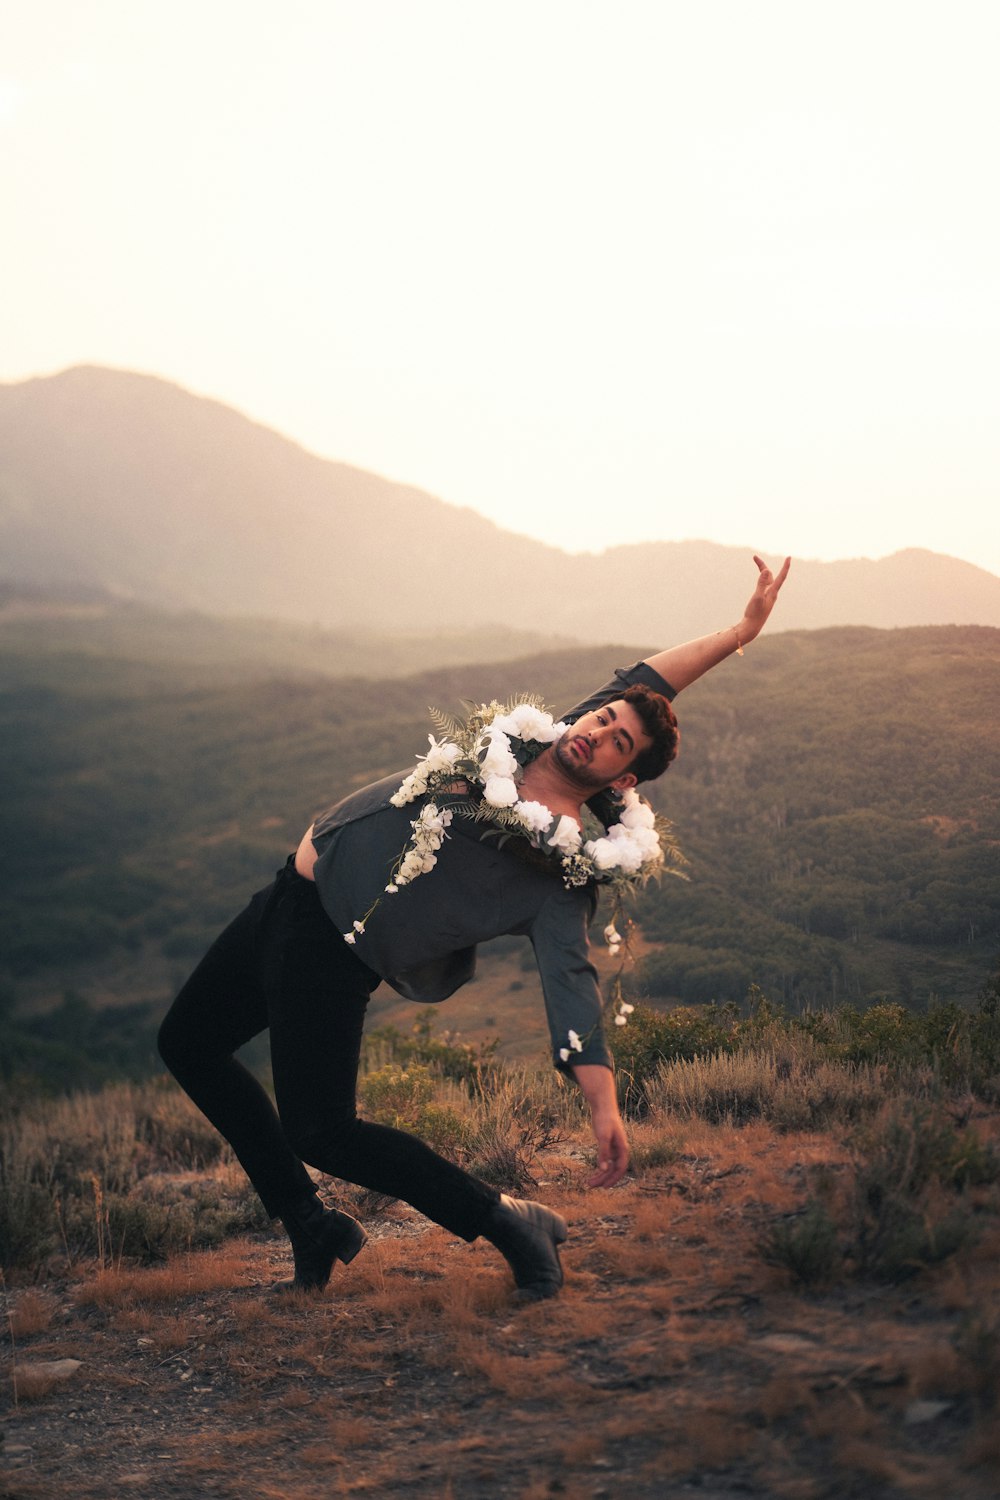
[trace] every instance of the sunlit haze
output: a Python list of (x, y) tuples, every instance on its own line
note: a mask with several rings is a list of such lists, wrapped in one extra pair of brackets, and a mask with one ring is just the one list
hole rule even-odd
[(126, 0), (40, 0), (13, 8), (0, 29), (0, 180), (6, 225), (0, 250), (5, 286), (0, 378), (13, 381), (86, 362), (151, 372), (228, 403), (318, 452), (417, 485), (517, 530), (576, 551), (647, 539), (703, 538), (815, 558), (875, 556), (919, 545), (1000, 570), (998, 502), (1000, 221), (995, 175), (1000, 122), (1000, 7), (991, 0), (852, 0), (833, 6), (790, 0), (507, 1), (317, 0), (175, 0), (169, 7)]

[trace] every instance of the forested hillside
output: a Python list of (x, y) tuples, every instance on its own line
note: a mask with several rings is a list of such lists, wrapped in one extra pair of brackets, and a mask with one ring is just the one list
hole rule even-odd
[[(970, 1001), (991, 971), (1000, 945), (1000, 745), (1000, 632), (975, 626), (902, 630), (842, 629), (765, 637), (679, 697), (683, 752), (654, 795), (675, 822), (690, 863), (690, 883), (667, 880), (644, 895), (637, 911), (651, 948), (633, 982), (661, 1001), (742, 1000), (751, 981), (795, 1007), (889, 996), (920, 1007), (932, 997)], [(224, 687), (192, 686), (181, 668), (48, 654), (42, 675), (23, 651), (0, 656), (4, 797), (0, 832), (9, 873), (0, 907), (5, 1005), (30, 1010), (56, 1003), (68, 992), (87, 1002), (163, 1010), (172, 988), (225, 918), (271, 875), (317, 810), (354, 786), (406, 764), (426, 743), (428, 704), (455, 709), (460, 699), (536, 689), (559, 709), (638, 654), (637, 648), (607, 647), (551, 653), (493, 666), (453, 667), (402, 679), (255, 680)]]
[(889, 631), (841, 630), (761, 641), (752, 674), (740, 662), (696, 685), (678, 705), (686, 728), (683, 765), (663, 795), (694, 864), (690, 886), (644, 896), (639, 908), (645, 936), (666, 946), (645, 964), (644, 978), (655, 993), (680, 995), (691, 1001), (742, 997), (751, 978), (775, 996), (799, 1005), (889, 997), (920, 1006), (932, 998), (969, 998), (981, 971), (1000, 945), (1000, 754), (995, 727), (1000, 717), (1000, 632), (974, 629)]

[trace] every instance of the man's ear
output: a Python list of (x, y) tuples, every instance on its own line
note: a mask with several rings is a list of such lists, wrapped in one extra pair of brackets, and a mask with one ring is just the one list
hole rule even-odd
[(638, 780), (635, 774), (631, 772), (624, 773), (611, 784), (613, 789), (617, 791), (623, 791), (634, 787), (638, 784)]

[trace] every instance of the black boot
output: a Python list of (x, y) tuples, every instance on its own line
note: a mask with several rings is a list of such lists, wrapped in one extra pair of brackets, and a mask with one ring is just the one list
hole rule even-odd
[(336, 1210), (325, 1208), (318, 1196), (311, 1195), (297, 1201), (282, 1212), (280, 1217), (291, 1242), (294, 1260), (294, 1279), (275, 1284), (273, 1291), (322, 1290), (327, 1285), (335, 1262), (349, 1263), (364, 1246), (367, 1236), (361, 1225), (350, 1216)]
[(567, 1225), (563, 1218), (540, 1203), (514, 1199), (502, 1194), (498, 1203), (490, 1209), (482, 1234), (503, 1254), (511, 1267), (517, 1288), (514, 1299), (520, 1302), (537, 1301), (555, 1297), (564, 1281), (557, 1247), (567, 1239)]

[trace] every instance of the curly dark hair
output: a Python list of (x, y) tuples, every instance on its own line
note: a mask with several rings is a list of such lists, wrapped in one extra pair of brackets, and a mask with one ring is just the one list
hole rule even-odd
[(676, 717), (668, 699), (660, 693), (641, 685), (632, 685), (621, 696), (637, 713), (652, 743), (639, 752), (628, 767), (640, 783), (655, 779), (665, 772), (678, 753), (680, 734)]

